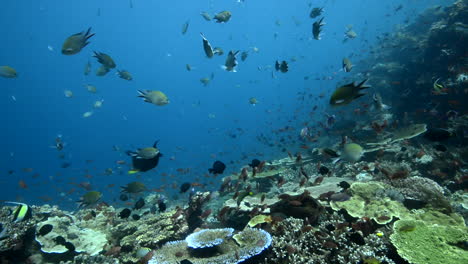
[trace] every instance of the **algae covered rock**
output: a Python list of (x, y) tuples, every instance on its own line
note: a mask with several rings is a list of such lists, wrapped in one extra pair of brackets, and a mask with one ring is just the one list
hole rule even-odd
[(396, 221), (393, 228), (394, 232), (390, 237), (391, 241), (396, 248), (399, 255), (411, 263), (418, 264), (440, 264), (438, 263), (453, 264), (468, 263), (468, 251), (463, 246), (468, 240), (468, 229), (464, 226), (458, 226), (434, 224), (425, 221), (410, 219)]

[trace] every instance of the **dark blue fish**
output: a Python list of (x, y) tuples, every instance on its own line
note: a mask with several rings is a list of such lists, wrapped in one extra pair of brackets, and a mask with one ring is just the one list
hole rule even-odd
[(209, 173), (216, 174), (222, 174), (224, 171), (226, 167), (226, 166), (223, 162), (219, 161), (215, 161), (212, 167), (213, 168), (208, 169)]

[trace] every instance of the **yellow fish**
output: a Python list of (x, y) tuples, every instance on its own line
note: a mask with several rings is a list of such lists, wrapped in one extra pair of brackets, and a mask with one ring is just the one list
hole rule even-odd
[(15, 78), (17, 77), (17, 73), (15, 69), (9, 66), (0, 66), (0, 76), (6, 78)]

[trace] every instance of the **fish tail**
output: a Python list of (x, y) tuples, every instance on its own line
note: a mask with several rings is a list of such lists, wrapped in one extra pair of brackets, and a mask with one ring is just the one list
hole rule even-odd
[(369, 80), (367, 79), (364, 80), (360, 83), (357, 85), (357, 88), (361, 90), (364, 89), (370, 88), (372, 86), (366, 85), (366, 82)]

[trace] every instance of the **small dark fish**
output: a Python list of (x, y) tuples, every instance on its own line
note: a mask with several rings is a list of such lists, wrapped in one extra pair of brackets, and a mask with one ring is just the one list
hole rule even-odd
[(281, 63), (278, 61), (275, 62), (275, 67), (276, 71), (282, 71), (280, 72), (284, 73), (288, 72), (288, 63), (286, 61), (282, 61)]
[(66, 243), (66, 241), (64, 237), (62, 236), (58, 236), (53, 239), (56, 244), (62, 245)]
[(214, 16), (213, 19), (215, 19), (217, 23), (223, 23), (228, 22), (231, 17), (231, 12), (229, 11), (222, 11)]
[(124, 194), (121, 194), (119, 198), (121, 201), (127, 201), (129, 199), (128, 195)]
[(366, 79), (358, 84), (354, 83), (350, 83), (337, 88), (333, 93), (331, 96), (330, 100), (330, 104), (333, 106), (340, 106), (349, 104), (349, 103), (365, 94), (360, 93), (361, 90), (366, 89), (371, 87), (367, 84), (366, 86), (367, 79)]
[(7, 237), (7, 228), (4, 227), (2, 223), (0, 223), (0, 240), (1, 240)]
[(323, 176), (320, 176), (318, 177), (314, 180), (313, 185), (319, 185), (323, 182), (324, 178)]
[(67, 55), (73, 55), (78, 53), (91, 42), (87, 41), (96, 34), (92, 33), (91, 32), (91, 26), (85, 33), (85, 31), (78, 33), (75, 34), (67, 38), (63, 44), (62, 49), (62, 54)]
[(446, 146), (441, 144), (438, 144), (434, 146), (434, 149), (441, 152), (445, 152), (447, 151), (447, 147)]
[(67, 162), (65, 162), (61, 164), (61, 168), (67, 168), (71, 166), (71, 163)]
[(436, 142), (444, 141), (454, 136), (455, 134), (445, 129), (439, 128), (430, 128), (424, 133), (423, 137), (431, 141)]
[(351, 198), (348, 194), (344, 193), (335, 193), (331, 195), (330, 198), (331, 201), (339, 201), (341, 202), (349, 200)]
[(186, 34), (187, 31), (189, 26), (189, 21), (188, 20), (182, 25), (182, 29), (181, 33), (183, 34)]
[(70, 242), (66, 242), (62, 245), (64, 246), (71, 252), (75, 251), (75, 246)]
[(158, 202), (158, 208), (159, 212), (164, 212), (166, 210), (167, 206), (163, 199), (160, 199)]
[(139, 215), (135, 214), (133, 214), (132, 217), (133, 220), (138, 221), (141, 217)]
[(127, 208), (123, 209), (119, 214), (119, 217), (123, 219), (125, 219), (129, 217), (131, 213), (131, 210)]
[(322, 153), (331, 157), (335, 158), (339, 157), (339, 154), (335, 151), (331, 149), (327, 148), (326, 148), (322, 150)]
[(315, 18), (321, 15), (323, 11), (324, 8), (323, 7), (321, 8), (315, 7), (317, 8), (313, 8), (310, 13), (310, 18)]
[(224, 171), (226, 167), (226, 166), (223, 162), (219, 161), (215, 161), (212, 167), (213, 168), (208, 169), (209, 173), (216, 174), (222, 174)]
[(344, 189), (345, 190), (349, 189), (351, 185), (349, 183), (345, 181), (341, 181), (338, 185), (340, 187)]
[(208, 209), (204, 211), (200, 216), (201, 219), (206, 219), (212, 212), (212, 210), (210, 209)]
[(38, 232), (38, 236), (41, 235), (39, 236), (44, 236), (50, 232), (52, 231), (53, 227), (51, 224), (46, 224), (44, 225), (40, 228)]
[(207, 12), (201, 12), (200, 15), (207, 21), (211, 21), (212, 18), (211, 17)]
[(187, 183), (183, 183), (180, 187), (180, 193), (184, 193), (188, 191), (190, 189), (191, 185), (190, 183), (186, 182)]
[(321, 39), (320, 33), (322, 32), (322, 28), (325, 23), (323, 23), (324, 16), (321, 19), (313, 23), (312, 31), (313, 37), (314, 39), (319, 40)]
[(116, 67), (116, 65), (112, 57), (107, 54), (100, 52), (98, 52), (94, 51), (94, 53), (93, 57), (95, 57), (101, 65), (108, 69), (112, 69)]
[(343, 58), (342, 65), (342, 67), (345, 72), (349, 72), (351, 71), (353, 66), (351, 62), (348, 58)]
[(258, 167), (260, 165), (261, 161), (257, 159), (253, 159), (251, 163), (249, 164), (248, 165), (252, 168)]
[(204, 35), (205, 34), (201, 33), (200, 34), (203, 39), (203, 48), (205, 53), (208, 58), (212, 58), (214, 54), (213, 49), (211, 45)]
[(134, 208), (135, 209), (137, 210), (142, 208), (145, 204), (145, 202), (143, 198), (141, 198), (135, 203)]
[(236, 72), (236, 70), (235, 68), (238, 64), (236, 57), (236, 56), (239, 52), (240, 51), (235, 51), (235, 52), (231, 50), (228, 54), (227, 58), (226, 59), (225, 64), (223, 67), (224, 70), (232, 72)]
[(241, 60), (244, 61), (245, 61), (248, 56), (248, 52), (247, 51), (243, 51), (241, 54)]

